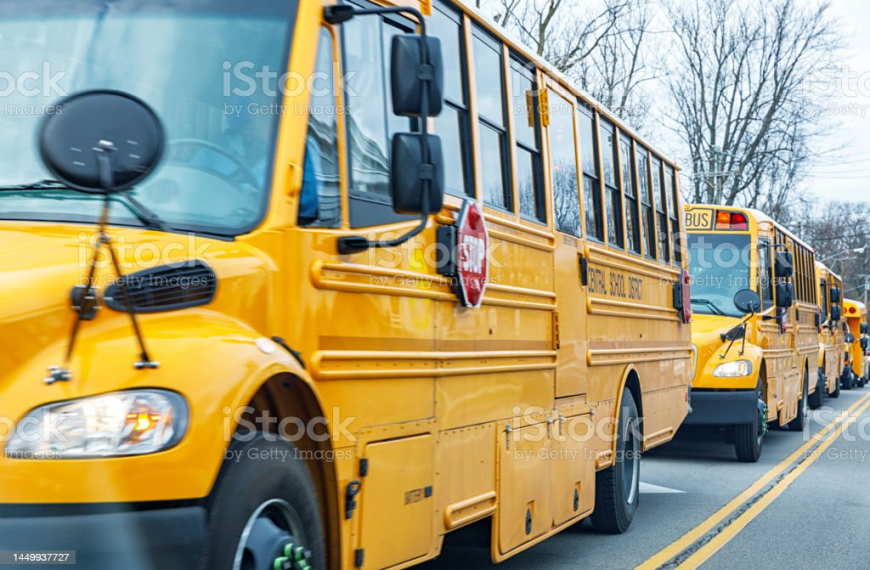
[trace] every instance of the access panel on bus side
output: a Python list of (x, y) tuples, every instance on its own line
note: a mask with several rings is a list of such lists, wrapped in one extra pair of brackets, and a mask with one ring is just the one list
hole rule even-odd
[(434, 487), (434, 437), (429, 434), (395, 440), (372, 443), (365, 446), (366, 474), (361, 478), (360, 509), (361, 522), (356, 546), (361, 549), (362, 569), (378, 569), (392, 566), (427, 555), (430, 551), (433, 539)]

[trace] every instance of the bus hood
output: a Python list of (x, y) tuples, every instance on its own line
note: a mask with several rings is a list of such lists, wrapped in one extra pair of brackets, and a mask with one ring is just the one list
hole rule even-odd
[[(742, 357), (739, 352), (743, 345), (742, 340), (735, 341), (734, 345), (723, 359), (730, 341), (724, 343), (721, 336), (740, 324), (743, 320), (738, 317), (699, 314), (693, 312), (692, 323), (692, 342), (697, 353), (693, 388), (742, 388), (746, 386), (736, 386), (732, 381), (724, 379), (715, 379), (710, 376), (717, 365), (736, 360), (743, 359), (751, 360), (755, 363), (761, 360), (759, 348), (746, 341), (746, 351)], [(755, 369), (751, 378), (757, 377), (757, 369)]]
[[(86, 284), (96, 231), (93, 226), (40, 223), (0, 222), (0, 364), (0, 393), (25, 363), (45, 361), (43, 371), (50, 365), (61, 365), (75, 317), (71, 304), (73, 287)], [(200, 259), (209, 265), (218, 277), (218, 297), (208, 306), (231, 316), (242, 317), (254, 326), (261, 325), (262, 316), (248, 296), (239, 295), (240, 290), (266, 300), (270, 262), (260, 251), (239, 242), (228, 242), (192, 236), (128, 228), (111, 228), (109, 232), (120, 258), (122, 272), (127, 275), (143, 269), (191, 259)], [(83, 323), (76, 351), (93, 351), (96, 347), (88, 346), (86, 338), (92, 331), (124, 327), (124, 335), (133, 338), (128, 315), (106, 308), (102, 300), (95, 319)], [(115, 279), (107, 257), (99, 261), (95, 280), (99, 297)], [(146, 337), (148, 315), (140, 315)], [(136, 359), (135, 345), (130, 341), (131, 359)]]

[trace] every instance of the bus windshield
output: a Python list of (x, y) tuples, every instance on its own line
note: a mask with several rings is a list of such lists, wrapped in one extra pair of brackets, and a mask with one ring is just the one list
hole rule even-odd
[(750, 236), (746, 234), (693, 234), (688, 234), (689, 270), (692, 279), (691, 290), (693, 311), (702, 314), (740, 317), (744, 314), (734, 306), (733, 297), (739, 291), (745, 289), (753, 289), (750, 280)]
[[(132, 93), (153, 107), (162, 120), (168, 142), (160, 168), (131, 194), (173, 230), (237, 236), (254, 228), (263, 216), (268, 199), (272, 158), (289, 52), (290, 33), (295, 17), (295, 2), (267, 0), (57, 0), (0, 0), (0, 190), (0, 219), (93, 223), (99, 218), (100, 197), (48, 188), (20, 189), (51, 177), (39, 158), (37, 140), (43, 116), (64, 112), (60, 102), (68, 95), (87, 90), (108, 89)], [(112, 205), (110, 222), (119, 226), (143, 224), (120, 202)]]

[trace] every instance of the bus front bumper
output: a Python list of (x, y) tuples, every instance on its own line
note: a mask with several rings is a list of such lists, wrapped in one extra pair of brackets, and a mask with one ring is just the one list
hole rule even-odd
[(98, 512), (96, 508), (74, 505), (0, 505), (0, 550), (22, 553), (37, 551), (75, 551), (75, 567), (91, 569), (160, 570), (177, 568), (187, 570), (199, 568), (202, 563), (202, 555), (206, 532), (206, 510), (202, 507), (180, 507), (145, 510), (118, 510), (114, 512)]
[(684, 421), (684, 425), (735, 425), (746, 424), (754, 422), (758, 411), (758, 398), (755, 390), (721, 391), (707, 391), (691, 390), (691, 403), (692, 413), (688, 415)]

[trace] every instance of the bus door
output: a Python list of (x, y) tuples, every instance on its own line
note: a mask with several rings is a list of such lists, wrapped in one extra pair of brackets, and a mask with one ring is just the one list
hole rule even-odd
[(759, 345), (763, 349), (766, 372), (766, 389), (765, 398), (768, 408), (768, 420), (775, 419), (777, 415), (778, 405), (782, 392), (782, 379), (784, 375), (784, 362), (788, 355), (785, 336), (781, 333), (781, 327), (777, 319), (780, 310), (776, 307), (775, 288), (775, 281), (773, 267), (773, 257), (774, 247), (770, 238), (766, 236), (759, 236), (758, 242), (759, 276), (762, 304), (761, 321), (759, 327)]

